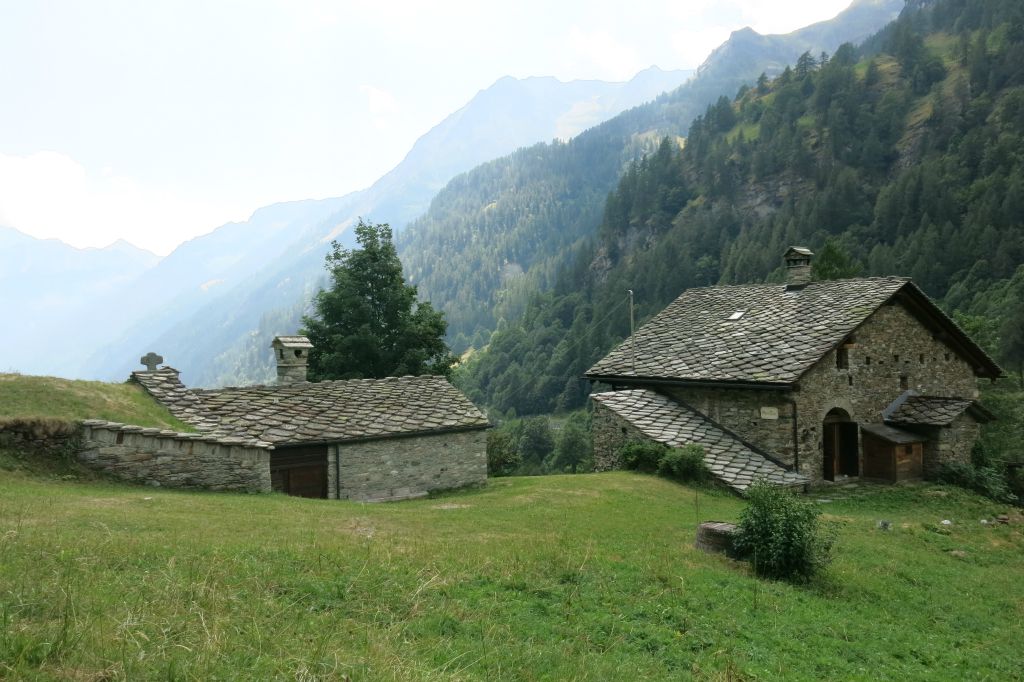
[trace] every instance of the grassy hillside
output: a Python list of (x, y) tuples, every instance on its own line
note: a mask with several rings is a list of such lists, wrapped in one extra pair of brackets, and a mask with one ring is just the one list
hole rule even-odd
[[(745, 565), (692, 549), (696, 519), (735, 519), (744, 503), (731, 495), (700, 493), (659, 479), (623, 473), (496, 480), (483, 491), (397, 504), (369, 505), (282, 497), (177, 492), (110, 485), (50, 482), (0, 471), (0, 679), (349, 679), (353, 680), (874, 679), (1018, 679), (1024, 593), (1023, 539), (1019, 514), (1009, 525), (978, 523), (1006, 510), (957, 490), (928, 486), (870, 491), (861, 487), (838, 492), (822, 507), (838, 535), (836, 560), (824, 579), (805, 588), (754, 580)], [(891, 532), (877, 529), (879, 519), (892, 520)]]
[(118, 384), (15, 374), (0, 374), (0, 426), (6, 420), (44, 420), (53, 419), (68, 421), (93, 418), (151, 427), (167, 428), (182, 431), (195, 430), (176, 419), (139, 386), (131, 383)]

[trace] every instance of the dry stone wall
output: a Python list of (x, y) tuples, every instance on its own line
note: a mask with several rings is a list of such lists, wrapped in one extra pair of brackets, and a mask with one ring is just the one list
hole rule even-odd
[(693, 388), (671, 387), (664, 391), (669, 397), (693, 408), (734, 433), (747, 442), (754, 444), (788, 466), (792, 466), (794, 450), (793, 423), (793, 405), (786, 392), (771, 390)]
[(593, 402), (594, 409), (591, 421), (594, 464), (594, 472), (607, 471), (624, 468), (619, 452), (627, 444), (634, 441), (651, 441), (649, 437), (605, 406), (598, 402)]
[(249, 492), (270, 492), (269, 452), (267, 448), (254, 446), (241, 439), (211, 437), (207, 435), (182, 433), (154, 428), (147, 428), (97, 420), (86, 420), (82, 425), (78, 458), (83, 464), (127, 481), (156, 486)]
[(481, 485), (486, 483), (486, 430), (474, 430), (400, 438), (391, 438), (351, 443), (341, 443), (331, 447), (328, 454), (329, 496), (362, 501), (377, 501), (407, 499), (426, 495), (431, 492)]
[[(852, 421), (859, 423), (881, 423), (883, 410), (907, 389), (912, 389), (923, 395), (973, 399), (979, 395), (973, 369), (949, 347), (939, 340), (899, 304), (882, 306), (853, 334), (851, 343), (846, 349), (846, 367), (838, 367), (837, 349), (829, 352), (802, 377), (795, 398), (797, 402), (800, 470), (817, 481), (822, 479), (823, 435), (822, 421), (831, 409), (840, 408), (848, 413)], [(972, 431), (963, 420), (956, 420), (947, 439), (951, 446), (938, 453), (942, 461), (967, 459), (977, 433), (976, 423)], [(937, 462), (928, 462), (926, 452), (925, 475), (931, 475)]]

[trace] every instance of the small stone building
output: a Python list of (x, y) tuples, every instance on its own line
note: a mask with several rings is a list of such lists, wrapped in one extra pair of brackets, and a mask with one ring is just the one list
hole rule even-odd
[(179, 372), (170, 366), (134, 372), (130, 377), (179, 419), (194, 426), (200, 434), (243, 440), (269, 451), (265, 488), (302, 497), (363, 500), (395, 500), (425, 495), (429, 492), (483, 484), (486, 479), (485, 430), (490, 426), (486, 416), (442, 376), (414, 376), (312, 383), (305, 381), (306, 361), (311, 344), (304, 336), (277, 337), (272, 346), (278, 362), (278, 384), (271, 386), (236, 387), (211, 390), (189, 389), (180, 381)]
[(998, 365), (906, 277), (867, 278), (810, 282), (811, 251), (798, 247), (786, 251), (787, 283), (691, 288), (591, 368), (585, 376), (614, 390), (595, 394), (594, 443), (597, 468), (617, 468), (617, 450), (631, 438), (647, 438), (671, 445), (704, 444), (710, 469), (722, 481), (739, 492), (760, 477), (785, 485), (863, 477), (899, 480), (932, 475), (943, 462), (968, 461), (980, 425), (992, 417), (978, 402), (977, 379), (994, 379), (1002, 374)]

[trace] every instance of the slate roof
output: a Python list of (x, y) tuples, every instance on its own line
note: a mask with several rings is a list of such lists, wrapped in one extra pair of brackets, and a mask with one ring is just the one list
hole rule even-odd
[(714, 476), (731, 488), (741, 493), (756, 480), (764, 479), (777, 485), (788, 486), (804, 485), (810, 481), (806, 476), (786, 469), (744, 443), (711, 420), (695, 410), (648, 389), (634, 389), (592, 394), (591, 399), (606, 407), (651, 439), (675, 447), (695, 443), (704, 447), (706, 463)]
[[(209, 433), (221, 430), (220, 420), (209, 412), (196, 394), (185, 386), (180, 380), (179, 371), (168, 365), (153, 371), (136, 371), (131, 373), (131, 380), (141, 384), (145, 390), (168, 409), (174, 417), (193, 426), (201, 432)], [(227, 435), (239, 435), (234, 432)]]
[(887, 409), (884, 414), (886, 421), (901, 424), (937, 426), (947, 426), (966, 411), (970, 410), (979, 421), (990, 421), (991, 415), (975, 401), (967, 399), (910, 395), (902, 398), (902, 402), (897, 401), (892, 407), (891, 411)]
[(273, 347), (280, 347), (292, 349), (296, 348), (303, 349), (310, 349), (314, 346), (307, 337), (295, 335), (293, 336), (278, 336), (273, 339), (272, 344)]
[(586, 372), (586, 377), (597, 381), (618, 378), (632, 381), (646, 379), (685, 382), (720, 382), (788, 386), (869, 317), (878, 308), (899, 293), (913, 306), (914, 313), (927, 316), (933, 325), (944, 329), (957, 347), (968, 353), (983, 376), (1000, 376), (1000, 368), (907, 278), (887, 277), (813, 282), (794, 289), (781, 284), (741, 285), (689, 289)]
[(177, 417), (193, 425), (202, 432), (232, 437), (242, 436), (275, 445), (344, 441), (484, 428), (490, 425), (486, 417), (457, 389), (444, 378), (431, 376), (370, 379), (202, 390), (190, 390), (184, 386), (174, 368), (162, 368), (154, 372), (135, 372), (131, 376)]
[(81, 421), (84, 426), (104, 428), (127, 433), (139, 433), (145, 436), (170, 437), (178, 441), (189, 440), (227, 445), (240, 445), (265, 449), (270, 447), (270, 443), (247, 437), (220, 435), (211, 432), (199, 433), (178, 432), (170, 429), (151, 428), (97, 419), (88, 419)]
[(861, 430), (872, 434), (894, 444), (907, 444), (924, 442), (927, 438), (884, 424), (870, 423), (860, 424)]

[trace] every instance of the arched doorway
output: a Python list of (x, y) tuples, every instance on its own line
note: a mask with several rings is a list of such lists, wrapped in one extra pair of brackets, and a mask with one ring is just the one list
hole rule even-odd
[(823, 479), (833, 481), (840, 476), (859, 476), (859, 459), (858, 426), (846, 411), (840, 408), (834, 408), (827, 413), (823, 422)]

